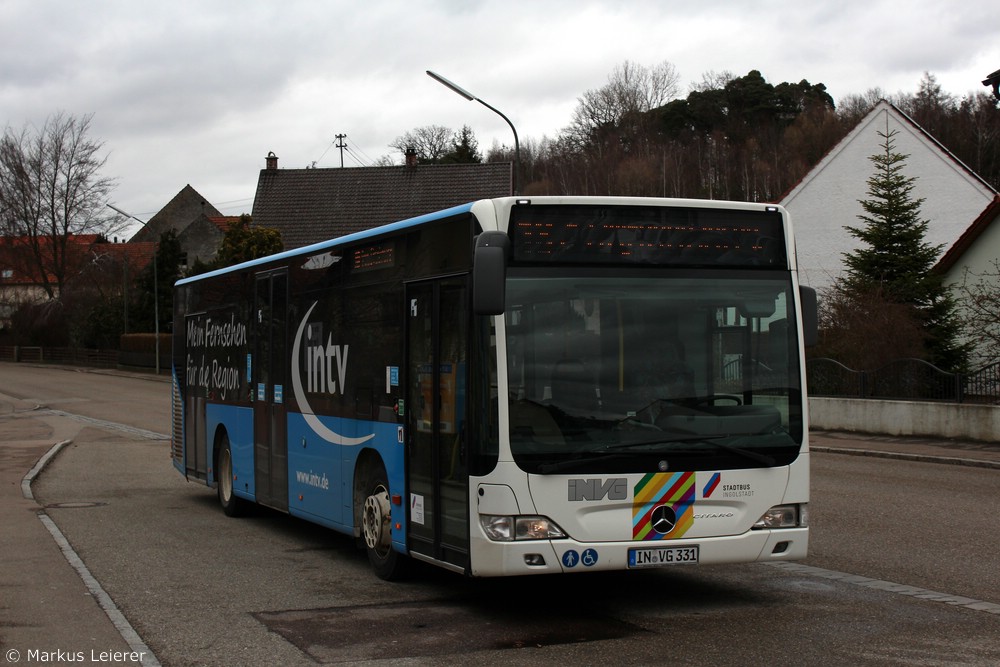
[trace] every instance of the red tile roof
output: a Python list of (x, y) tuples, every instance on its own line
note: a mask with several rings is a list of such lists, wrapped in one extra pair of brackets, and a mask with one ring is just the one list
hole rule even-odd
[[(127, 261), (132, 271), (139, 271), (151, 262), (155, 251), (155, 244), (151, 242), (121, 243), (108, 243), (102, 235), (88, 234), (86, 235), (69, 235), (66, 240), (66, 250), (67, 256), (66, 267), (68, 273), (76, 273), (84, 262), (100, 256), (107, 256), (121, 263)], [(0, 286), (18, 286), (41, 285), (46, 279), (50, 284), (58, 281), (50, 268), (44, 280), (32, 255), (29, 238), (24, 236), (14, 237), (0, 237)], [(52, 241), (51, 237), (39, 237), (39, 242), (43, 253), (48, 254)]]
[(209, 221), (215, 225), (218, 229), (224, 233), (228, 230), (229, 226), (239, 220), (241, 216), (206, 216)]

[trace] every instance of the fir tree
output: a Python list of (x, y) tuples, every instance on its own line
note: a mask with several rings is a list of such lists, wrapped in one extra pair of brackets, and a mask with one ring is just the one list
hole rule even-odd
[(458, 164), (481, 163), (482, 159), (478, 151), (478, 143), (472, 130), (467, 124), (462, 130), (454, 135), (452, 142), (452, 150), (441, 157), (440, 164)]
[(863, 243), (863, 247), (845, 255), (846, 274), (834, 288), (843, 296), (860, 302), (876, 293), (888, 303), (910, 307), (921, 325), (926, 359), (945, 370), (955, 371), (964, 368), (968, 354), (967, 346), (960, 343), (961, 325), (955, 302), (941, 275), (931, 271), (943, 246), (933, 246), (925, 240), (929, 222), (921, 217), (922, 199), (913, 197), (915, 178), (904, 175), (904, 167), (908, 156), (897, 152), (895, 145), (896, 130), (889, 131), (887, 123), (886, 131), (877, 133), (883, 138), (882, 151), (869, 157), (875, 171), (868, 181), (868, 199), (860, 200), (864, 213), (857, 217), (865, 224), (847, 228), (848, 232)]

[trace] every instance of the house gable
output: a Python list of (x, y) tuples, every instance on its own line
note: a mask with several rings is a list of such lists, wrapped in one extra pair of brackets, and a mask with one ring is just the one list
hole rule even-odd
[(995, 270), (995, 264), (1000, 258), (1000, 196), (996, 196), (991, 202), (941, 258), (935, 267), (935, 271), (943, 275), (945, 284), (961, 284), (965, 279), (967, 272), (976, 275)]
[(216, 257), (227, 227), (233, 221), (239, 220), (239, 216), (213, 216), (201, 215), (193, 221), (178, 234), (178, 241), (185, 256), (185, 265), (189, 267), (199, 260), (204, 263), (209, 263)]
[(129, 241), (158, 241), (161, 235), (169, 230), (173, 230), (179, 235), (189, 225), (202, 216), (217, 217), (223, 215), (189, 184), (180, 191), (133, 236)]
[(896, 152), (909, 156), (904, 166), (904, 176), (916, 178), (912, 197), (924, 199), (920, 216), (929, 222), (926, 239), (930, 244), (948, 247), (958, 239), (967, 226), (997, 194), (993, 188), (956, 158), (904, 113), (883, 100), (779, 202), (789, 210), (795, 229), (796, 247), (801, 282), (820, 289), (829, 288), (844, 270), (843, 255), (861, 247), (860, 243), (844, 227), (863, 225), (858, 216), (864, 212), (860, 202), (868, 198), (868, 179), (875, 173), (870, 156), (883, 150), (884, 138), (878, 134), (895, 131), (894, 143)]
[[(942, 277), (943, 283), (951, 287), (955, 298), (964, 317), (976, 322), (978, 317), (965, 289), (974, 294), (982, 289), (985, 295), (996, 290), (996, 276), (1000, 259), (1000, 195), (990, 203), (942, 257), (934, 268)], [(997, 360), (990, 347), (973, 335), (967, 341), (973, 345), (973, 361), (991, 364)]]

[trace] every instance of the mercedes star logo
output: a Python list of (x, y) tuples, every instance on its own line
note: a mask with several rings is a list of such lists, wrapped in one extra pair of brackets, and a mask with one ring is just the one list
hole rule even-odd
[(651, 524), (654, 530), (661, 534), (669, 533), (674, 527), (676, 523), (676, 516), (672, 508), (666, 505), (659, 505), (652, 510), (651, 517)]

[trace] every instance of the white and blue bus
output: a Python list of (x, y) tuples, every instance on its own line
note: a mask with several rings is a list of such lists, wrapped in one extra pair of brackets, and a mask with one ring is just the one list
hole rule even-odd
[(476, 202), (181, 280), (175, 287), (172, 457), (179, 472), (216, 488), (224, 513), (236, 516), (255, 502), (354, 536), (379, 576), (392, 580), (414, 558), (476, 577), (797, 559), (807, 555), (809, 462), (803, 347), (816, 332), (815, 291), (798, 286), (793, 238), (787, 214), (780, 206), (713, 201), (627, 198), (511, 197)]

